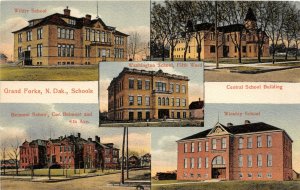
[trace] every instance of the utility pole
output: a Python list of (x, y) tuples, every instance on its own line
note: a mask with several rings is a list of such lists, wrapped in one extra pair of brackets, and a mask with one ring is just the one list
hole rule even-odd
[(123, 136), (122, 151), (122, 156), (121, 171), (121, 183), (123, 186), (124, 182), (124, 159), (125, 153), (124, 155), (125, 143), (126, 129), (126, 127), (124, 127)]
[(127, 169), (126, 173), (127, 171), (126, 175), (127, 173), (126, 179), (129, 179), (129, 174), (128, 159), (128, 154), (129, 156), (128, 149), (128, 128), (127, 126), (126, 139), (126, 171)]
[(216, 66), (217, 70), (219, 68), (218, 49), (219, 49), (218, 44), (218, 28), (217, 30), (218, 24), (218, 5), (216, 0), (215, 2), (215, 48), (216, 54), (215, 52), (216, 58), (215, 56), (216, 62)]

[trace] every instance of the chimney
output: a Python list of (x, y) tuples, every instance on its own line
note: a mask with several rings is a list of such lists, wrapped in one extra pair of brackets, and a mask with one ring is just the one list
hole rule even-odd
[(100, 137), (96, 135), (95, 137), (95, 141), (99, 143), (100, 143)]
[(244, 124), (250, 124), (251, 122), (249, 120), (245, 120)]
[(201, 98), (199, 98), (199, 102), (201, 102)]
[(69, 16), (70, 16), (70, 11), (72, 11), (68, 9), (68, 5), (65, 10), (64, 8), (64, 15)]
[(87, 14), (86, 14), (85, 18), (88, 20), (91, 20), (91, 15)]
[(88, 141), (92, 142), (92, 138), (88, 138)]
[(78, 138), (81, 138), (81, 133), (76, 134), (78, 135)]
[(227, 127), (233, 126), (233, 124), (231, 123), (227, 123)]

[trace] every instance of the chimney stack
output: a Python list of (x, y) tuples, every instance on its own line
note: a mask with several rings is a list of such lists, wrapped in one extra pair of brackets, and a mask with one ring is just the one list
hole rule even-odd
[(245, 123), (243, 124), (249, 124), (252, 123), (248, 120), (245, 120)]
[(64, 15), (69, 16), (70, 16), (70, 11), (72, 10), (68, 9), (68, 5), (65, 10), (64, 8)]
[(78, 138), (81, 138), (81, 133), (76, 134), (78, 135)]
[(96, 135), (95, 137), (95, 141), (99, 143), (100, 143), (100, 137)]
[(233, 126), (233, 124), (231, 123), (227, 123), (227, 127)]
[(88, 138), (88, 141), (91, 142), (92, 142), (92, 138)]
[(85, 18), (88, 20), (91, 20), (91, 15), (87, 14), (86, 14)]

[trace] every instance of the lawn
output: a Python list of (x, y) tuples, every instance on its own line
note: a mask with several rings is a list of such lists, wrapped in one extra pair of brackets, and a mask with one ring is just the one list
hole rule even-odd
[[(212, 182), (203, 182), (195, 183), (194, 181), (190, 183), (187, 182), (189, 181), (178, 181), (174, 180), (166, 181), (168, 180), (160, 181), (153, 180), (151, 190), (206, 190), (288, 190), (299, 190), (300, 188), (300, 181), (234, 181)], [(187, 183), (185, 184), (171, 184), (173, 183)]]
[(92, 66), (88, 66), (66, 67), (32, 67), (10, 66), (2, 66), (0, 69), (0, 80), (5, 81), (50, 81), (48, 80), (55, 81), (98, 81), (98, 65), (94, 65)]

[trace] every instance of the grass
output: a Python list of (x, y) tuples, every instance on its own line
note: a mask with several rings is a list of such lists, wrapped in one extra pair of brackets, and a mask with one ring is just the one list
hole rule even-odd
[(98, 81), (98, 65), (94, 65), (92, 66), (67, 67), (28, 67), (14, 66), (16, 67), (10, 66), (4, 66), (0, 68), (0, 80), (5, 81), (49, 81), (47, 80), (56, 81)]
[[(171, 180), (169, 181), (166, 180), (162, 181), (154, 181), (153, 179), (152, 184), (170, 184), (170, 185), (165, 185), (157, 186), (155, 185), (151, 187), (151, 190), (230, 190), (234, 189), (239, 190), (287, 190), (285, 189), (292, 190), (299, 190), (300, 188), (300, 181), (233, 181), (213, 182), (209, 183), (209, 182), (190, 183), (184, 184), (172, 184), (172, 186), (170, 183), (177, 183), (184, 182), (182, 181)], [(190, 181), (183, 181), (185, 182), (189, 182)]]
[(278, 63), (272, 64), (269, 66), (300, 66), (300, 60), (299, 62), (287, 63)]

